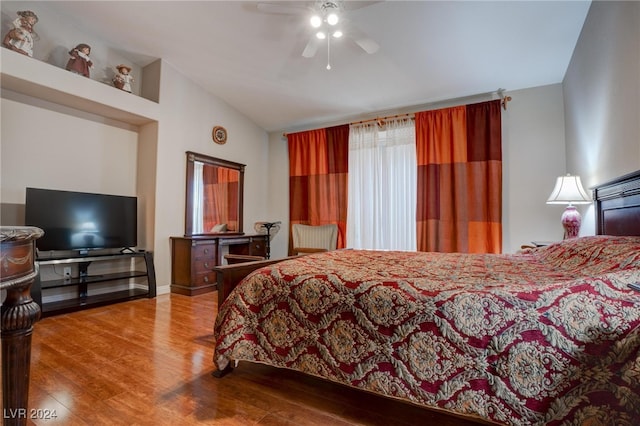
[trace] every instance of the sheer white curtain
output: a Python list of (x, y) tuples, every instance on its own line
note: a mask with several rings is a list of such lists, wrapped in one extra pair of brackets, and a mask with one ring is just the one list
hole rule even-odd
[(409, 119), (388, 120), (383, 128), (374, 123), (365, 123), (351, 126), (349, 138), (348, 209), (347, 216), (347, 248), (402, 250), (416, 250), (416, 200), (417, 166), (414, 122)]
[(204, 190), (203, 163), (198, 161), (194, 161), (194, 165), (193, 194), (193, 207), (192, 212), (193, 234), (199, 234), (203, 233), (204, 203)]

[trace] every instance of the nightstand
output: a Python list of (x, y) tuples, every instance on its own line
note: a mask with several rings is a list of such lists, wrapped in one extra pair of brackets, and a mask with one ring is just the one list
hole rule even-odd
[(532, 244), (536, 247), (542, 247), (550, 245), (556, 243), (556, 241), (532, 241)]
[(549, 245), (555, 243), (555, 241), (533, 241), (529, 244), (525, 244), (521, 245), (521, 249), (529, 249), (533, 248), (544, 247)]

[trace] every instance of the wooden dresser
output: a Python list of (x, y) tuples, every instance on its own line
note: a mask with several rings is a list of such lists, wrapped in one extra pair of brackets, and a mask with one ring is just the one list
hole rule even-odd
[(171, 281), (171, 292), (191, 296), (217, 290), (217, 276), (213, 268), (223, 264), (223, 257), (227, 251), (232, 255), (240, 255), (266, 257), (267, 235), (256, 235), (231, 234), (228, 235), (194, 236), (182, 237), (171, 237), (172, 264)]

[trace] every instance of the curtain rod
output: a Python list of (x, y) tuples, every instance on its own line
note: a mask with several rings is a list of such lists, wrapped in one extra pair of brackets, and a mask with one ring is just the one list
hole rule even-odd
[(370, 122), (376, 122), (379, 126), (383, 126), (385, 121), (387, 120), (405, 117), (413, 120), (416, 114), (412, 113), (406, 113), (404, 114), (399, 114), (390, 116), (378, 117), (359, 121), (351, 122), (348, 124), (351, 125), (362, 124)]
[[(504, 95), (505, 89), (499, 88), (498, 90), (491, 92), (486, 92), (468, 96), (433, 102), (429, 104), (424, 104), (414, 108), (424, 108), (430, 105), (460, 101), (467, 99), (483, 96), (494, 95), (498, 95), (501, 100), (501, 105), (505, 111), (507, 108), (507, 103), (511, 101), (513, 97)], [(404, 117), (414, 119), (416, 113), (405, 113), (403, 114), (399, 114), (356, 121), (346, 123), (350, 125), (361, 124), (369, 122), (377, 122), (379, 126), (384, 125), (384, 121), (397, 118)], [(288, 133), (283, 133), (283, 137), (287, 137)], [(289, 132), (293, 134), (298, 132)]]

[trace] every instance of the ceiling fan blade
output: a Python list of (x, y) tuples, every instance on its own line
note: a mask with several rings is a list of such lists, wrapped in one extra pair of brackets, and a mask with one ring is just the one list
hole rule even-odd
[(371, 6), (377, 3), (382, 3), (383, 1), (384, 0), (372, 1), (349, 0), (342, 3), (345, 10), (355, 10)]
[(366, 37), (356, 38), (354, 37), (353, 39), (358, 46), (360, 46), (366, 53), (371, 54), (375, 53), (379, 50), (379, 46), (373, 39)]
[(264, 13), (274, 14), (291, 15), (301, 15), (309, 12), (310, 10), (308, 7), (300, 5), (292, 4), (289, 2), (259, 2), (256, 6), (258, 10)]
[(314, 57), (318, 49), (320, 42), (320, 40), (313, 36), (311, 36), (302, 53), (302, 56), (306, 58), (310, 58)]
[(377, 42), (373, 40), (351, 23), (349, 23), (350, 29), (348, 32), (348, 34), (359, 47), (363, 49), (366, 53), (371, 54), (376, 53), (380, 47)]

